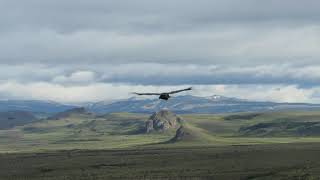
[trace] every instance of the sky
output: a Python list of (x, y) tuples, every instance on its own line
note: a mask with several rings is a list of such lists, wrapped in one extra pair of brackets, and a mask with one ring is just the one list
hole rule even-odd
[(320, 0), (314, 0), (163, 0), (57, 0), (53, 1), (33, 0), (24, 1), (12, 0), (0, 0), (0, 99), (26, 99), (51, 100), (65, 103), (112, 100), (132, 97), (131, 92), (154, 91), (158, 92), (192, 86), (195, 90), (183, 94), (202, 96), (209, 96), (215, 94), (252, 100), (284, 102), (297, 102), (320, 103)]

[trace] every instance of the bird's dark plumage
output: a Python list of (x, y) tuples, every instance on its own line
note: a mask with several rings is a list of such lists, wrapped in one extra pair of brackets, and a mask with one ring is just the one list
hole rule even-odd
[(192, 90), (191, 86), (190, 88), (183, 89), (169, 92), (159, 93), (138, 93), (134, 92), (134, 94), (139, 95), (159, 95), (159, 99), (167, 100), (171, 97), (170, 94), (173, 94), (181, 92), (186, 91)]

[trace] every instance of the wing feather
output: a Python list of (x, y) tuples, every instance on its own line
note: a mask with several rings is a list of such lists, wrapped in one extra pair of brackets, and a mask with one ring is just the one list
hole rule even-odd
[(178, 90), (169, 92), (168, 94), (170, 94), (179, 93), (179, 92), (192, 90), (192, 87), (189, 87), (189, 88)]
[(179, 90), (173, 91), (166, 93), (139, 93), (133, 92), (133, 94), (140, 95), (155, 95), (168, 94), (172, 94), (179, 93), (179, 92), (192, 90), (192, 87), (190, 87), (188, 88)]
[(162, 95), (159, 93), (135, 93), (135, 92), (132, 94), (141, 95)]

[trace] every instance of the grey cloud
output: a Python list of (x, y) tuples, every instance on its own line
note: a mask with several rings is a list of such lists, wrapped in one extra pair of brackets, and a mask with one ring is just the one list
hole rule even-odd
[(153, 0), (139, 0), (135, 1), (127, 0), (122, 0), (114, 1), (110, 0), (104, 1), (96, 0), (88, 1), (84, 0), (52, 1), (31, 0), (27, 1), (8, 0), (4, 0), (1, 7), (2, 21), (6, 24), (5, 28), (16, 27), (24, 27), (31, 28), (38, 27), (52, 29), (64, 32), (81, 30), (82, 29), (111, 29), (122, 30), (123, 32), (156, 31), (162, 31), (189, 28), (214, 23), (257, 21), (289, 20), (302, 21), (319, 20), (319, 11), (320, 3), (316, 0), (300, 1), (302, 0), (264, 0), (260, 1), (252, 0), (201, 0), (197, 1), (191, 0), (178, 0), (174, 1), (168, 0), (161, 1)]
[(250, 28), (235, 26), (232, 28), (212, 29), (208, 29), (200, 31), (165, 34), (146, 35), (132, 34), (122, 34), (115, 32), (93, 31), (86, 31), (69, 34), (59, 34), (54, 31), (46, 30), (36, 32), (32, 31), (15, 32), (0, 34), (0, 63), (19, 63), (67, 64), (78, 63), (86, 64), (95, 63), (105, 64), (142, 63), (177, 63), (222, 64), (235, 64), (250, 65), (270, 63), (308, 63), (314, 63), (318, 64), (320, 56), (320, 26), (310, 26), (295, 28), (278, 28), (270, 27), (266, 29), (260, 27), (254, 28)]
[(316, 0), (301, 1), (297, 0), (265, 0), (261, 1), (251, 0), (202, 0), (198, 1), (188, 0), (169, 1), (141, 0), (136, 1), (126, 0), (112, 1), (88, 0), (50, 1), (32, 0), (28, 1), (2, 0), (0, 6), (0, 64), (38, 63), (49, 64), (80, 64), (100, 63), (105, 65), (116, 63), (120, 64), (133, 62), (142, 63), (195, 63), (206, 64), (211, 63), (222, 64), (226, 63), (251, 65), (269, 62), (279, 62), (295, 61), (292, 63), (315, 63), (320, 56), (319, 51), (320, 23), (318, 23), (320, 2)]
[[(95, 92), (95, 83), (107, 84), (162, 85), (207, 84), (254, 85), (258, 84), (273, 85), (281, 84), (292, 85), (302, 88), (312, 88), (320, 84), (320, 22), (320, 2), (316, 0), (222, 0), (166, 0), (162, 1), (154, 0), (109, 0), (105, 1), (95, 0), (60, 0), (54, 1), (32, 0), (25, 1), (11, 0), (0, 0), (0, 83), (17, 84), (22, 87), (23, 82), (32, 84), (31, 95), (36, 88), (35, 84), (42, 83), (40, 87), (46, 87), (59, 86), (59, 93), (64, 94), (64, 90), (72, 93), (72, 86), (76, 86), (79, 91), (84, 87), (90, 87), (90, 92)], [(3, 91), (0, 97), (7, 96), (6, 92), (10, 92), (17, 87), (13, 85), (8, 91)]]
[(131, 64), (130, 67), (126, 66), (113, 67), (108, 70), (109, 73), (104, 73), (105, 78), (102, 78), (102, 82), (115, 83), (119, 82), (133, 84), (158, 85), (192, 84), (196, 85), (207, 84), (207, 85), (214, 84), (286, 84), (288, 85), (293, 84), (298, 85), (301, 87), (309, 87), (318, 86), (320, 83), (320, 66), (303, 66), (281, 65), (265, 65), (253, 67), (240, 66), (236, 67), (224, 66), (179, 65), (151, 64), (145, 64), (135, 65)]
[[(51, 67), (49, 66), (31, 66), (23, 68), (20, 66), (7, 66), (4, 68), (0, 68), (0, 81), (12, 81), (24, 83), (43, 82), (49, 82), (66, 86), (77, 85), (89, 85), (93, 83), (125, 84), (138, 85), (154, 85), (158, 86), (173, 85), (182, 85), (186, 84), (190, 85), (231, 84), (240, 84), (244, 85), (249, 84), (291, 84), (306, 88), (320, 85), (320, 66), (296, 66), (287, 64), (281, 65), (240, 66), (203, 65), (195, 64), (170, 64), (148, 63), (134, 63), (132, 64), (113, 65), (103, 66), (98, 65), (58, 66)], [(36, 73), (29, 73), (34, 67), (42, 69)], [(16, 72), (14, 73), (7, 73), (9, 72)]]

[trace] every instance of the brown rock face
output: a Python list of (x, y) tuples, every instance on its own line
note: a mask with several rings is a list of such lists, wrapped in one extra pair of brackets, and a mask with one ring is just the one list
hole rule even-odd
[(150, 116), (149, 120), (146, 123), (146, 133), (154, 131), (162, 132), (172, 128), (176, 129), (178, 126), (182, 121), (182, 119), (175, 114), (167, 110), (162, 110), (158, 112), (157, 112)]

